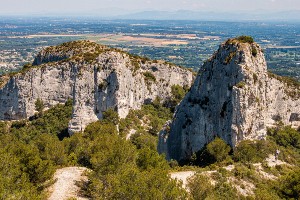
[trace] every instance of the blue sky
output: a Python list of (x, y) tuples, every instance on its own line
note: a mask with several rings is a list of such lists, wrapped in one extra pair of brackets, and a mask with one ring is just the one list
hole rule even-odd
[(187, 10), (223, 11), (225, 12), (234, 10), (235, 11), (243, 11), (247, 10), (253, 11), (258, 10), (277, 11), (296, 10), (300, 10), (300, 0), (0, 0), (0, 14), (13, 14), (36, 13), (87, 13), (91, 12), (94, 13), (101, 12), (105, 13), (110, 11), (111, 13), (118, 12), (123, 13), (130, 12), (134, 12), (150, 10), (178, 10), (182, 9)]

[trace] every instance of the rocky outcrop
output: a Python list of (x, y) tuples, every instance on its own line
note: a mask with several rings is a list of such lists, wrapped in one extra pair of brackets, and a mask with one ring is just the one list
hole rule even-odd
[(45, 49), (44, 49), (38, 53), (33, 62), (33, 65), (40, 65), (44, 63), (54, 62), (61, 61), (72, 58), (72, 57), (77, 56), (81, 56), (85, 54), (91, 54), (102, 51), (109, 50), (109, 48), (103, 45), (96, 45), (92, 42), (86, 41), (82, 40), (84, 41), (75, 41), (64, 43), (58, 46), (51, 46)]
[(266, 62), (261, 48), (255, 42), (247, 42), (237, 39), (231, 39), (220, 46), (218, 51), (202, 66), (192, 87), (178, 107), (171, 124), (160, 133), (160, 140), (158, 150), (162, 153), (166, 153), (168, 158), (177, 160), (188, 159), (193, 153), (198, 151), (217, 136), (220, 137), (233, 147), (237, 145), (240, 141), (248, 139), (265, 139), (267, 127), (273, 126), (280, 121), (287, 125), (300, 126), (300, 111), (299, 84), (289, 79), (277, 76), (267, 72)]
[(134, 56), (122, 51), (115, 49), (111, 49), (101, 45), (87, 41), (80, 41), (76, 42), (66, 43), (56, 47), (50, 47), (40, 52), (34, 62), (36, 66), (28, 67), (22, 71), (14, 75), (1, 77), (0, 102), (0, 120), (16, 120), (30, 117), (35, 114), (35, 103), (37, 99), (41, 99), (47, 108), (59, 103), (65, 103), (69, 98), (73, 98), (73, 110), (72, 119), (69, 124), (69, 133), (79, 132), (83, 130), (87, 124), (102, 118), (102, 112), (110, 108), (116, 110), (121, 118), (125, 118), (130, 109), (138, 109), (145, 103), (150, 102), (159, 96), (163, 101), (171, 96), (171, 85), (190, 86), (193, 80), (193, 75), (191, 71), (162, 61), (151, 61), (147, 59)]

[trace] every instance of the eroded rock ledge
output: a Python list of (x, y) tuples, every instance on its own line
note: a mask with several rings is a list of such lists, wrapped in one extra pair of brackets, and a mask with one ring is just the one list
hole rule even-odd
[(148, 59), (134, 56), (120, 50), (111, 48), (88, 41), (77, 41), (67, 43), (54, 47), (49, 47), (41, 51), (36, 58), (32, 66), (27, 67), (17, 74), (12, 74), (1, 77), (0, 88), (0, 120), (17, 120), (30, 117), (36, 113), (35, 106), (36, 99), (41, 99), (47, 108), (60, 103), (65, 103), (69, 98), (73, 98), (73, 110), (72, 119), (69, 124), (69, 132), (71, 133), (83, 131), (87, 124), (102, 118), (102, 112), (110, 108), (115, 109), (122, 118), (126, 117), (130, 109), (138, 109), (146, 102), (150, 102), (159, 96), (163, 101), (171, 96), (171, 85), (191, 86), (193, 79), (193, 74), (190, 70), (183, 68), (161, 61), (152, 61)]
[(185, 97), (178, 107), (173, 120), (160, 134), (159, 149), (160, 153), (166, 153), (168, 158), (177, 160), (188, 159), (193, 153), (198, 151), (217, 136), (220, 137), (233, 147), (243, 140), (250, 139), (265, 139), (267, 127), (273, 126), (280, 121), (287, 125), (291, 125), (297, 128), (300, 124), (300, 102), (299, 83), (293, 81), (287, 78), (277, 76), (267, 72), (267, 67), (263, 52), (259, 45), (254, 42), (249, 42), (238, 39), (230, 39), (221, 45), (216, 53), (203, 66), (200, 70), (196, 79), (190, 91)]

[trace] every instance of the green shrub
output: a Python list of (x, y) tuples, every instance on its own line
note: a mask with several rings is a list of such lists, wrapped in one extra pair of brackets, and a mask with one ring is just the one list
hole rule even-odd
[(32, 69), (32, 64), (31, 63), (28, 63), (24, 64), (24, 65), (21, 71), (22, 72), (24, 72), (30, 69), (31, 67)]
[(258, 77), (256, 73), (253, 73), (253, 78), (255, 84), (258, 80)]
[[(10, 151), (0, 148), (1, 159), (0, 170), (0, 198), (3, 199), (36, 199), (41, 198), (37, 191), (36, 185), (29, 180), (29, 176), (23, 169), (22, 171), (23, 166), (20, 162), (20, 157), (12, 152), (12, 146)], [(2, 136), (1, 140), (5, 139)]]
[(246, 84), (244, 81), (241, 81), (235, 86), (239, 88), (244, 88)]
[(90, 144), (91, 156), (90, 161), (92, 165), (92, 169), (102, 174), (113, 173), (117, 173), (121, 170), (122, 166), (128, 163), (132, 163), (135, 161), (137, 154), (133, 145), (128, 141), (122, 139), (116, 134), (111, 134), (98, 132), (97, 136), (93, 140)]
[(247, 36), (243, 35), (244, 36), (240, 36), (236, 38), (239, 42), (252, 44), (254, 41), (254, 40), (251, 36)]
[(276, 191), (274, 191), (268, 188), (264, 187), (262, 188), (260, 187), (255, 190), (255, 199), (264, 200), (278, 200), (282, 199), (276, 194)]
[(273, 154), (274, 153), (276, 149), (276, 145), (270, 141), (259, 140), (255, 141), (245, 140), (240, 142), (234, 150), (234, 160), (237, 161), (244, 163), (250, 163), (261, 162), (266, 158), (267, 158), (269, 154)]
[(95, 60), (99, 55), (99, 53), (95, 53), (94, 51), (94, 53), (88, 52), (83, 54), (83, 59), (88, 62), (91, 62)]
[(179, 166), (178, 162), (175, 160), (171, 159), (169, 162), (169, 166), (174, 169), (175, 168)]
[(279, 192), (281, 197), (285, 199), (299, 199), (300, 197), (300, 169), (296, 169), (298, 170), (293, 171), (282, 177), (281, 178), (279, 182), (281, 183), (280, 186), (280, 190)]
[(211, 183), (211, 181), (209, 177), (205, 175), (199, 173), (194, 176), (193, 176), (188, 179), (188, 183), (187, 185), (190, 191), (192, 198), (196, 200), (205, 199), (210, 195), (211, 195), (214, 189), (214, 187)]
[(145, 72), (143, 73), (145, 81), (147, 82), (151, 81), (152, 82), (156, 82), (156, 78), (152, 73), (147, 71), (148, 72)]
[(228, 183), (227, 183), (223, 181), (219, 181), (215, 186), (213, 192), (209, 195), (207, 199), (215, 199), (222, 200), (235, 199), (239, 199), (238, 193), (236, 189)]
[(178, 103), (182, 100), (187, 92), (188, 89), (185, 87), (183, 87), (179, 85), (172, 85), (171, 88), (171, 93), (174, 100)]
[(35, 103), (35, 108), (39, 113), (43, 113), (42, 112), (44, 109), (44, 105), (43, 101), (39, 98), (38, 98)]
[(244, 165), (240, 164), (236, 164), (232, 172), (233, 172), (234, 176), (240, 179), (247, 179), (251, 178), (250, 179), (254, 176), (254, 172), (250, 169)]
[(3, 134), (7, 134), (9, 131), (9, 124), (6, 122), (0, 122), (0, 135)]
[(185, 96), (188, 91), (188, 87), (186, 86), (183, 87), (179, 85), (172, 85), (171, 88), (171, 92), (172, 96), (170, 100), (164, 103), (174, 111), (175, 108)]
[(294, 129), (289, 126), (287, 126), (277, 129), (269, 129), (267, 134), (273, 138), (274, 138), (275, 142), (281, 146), (288, 147), (300, 148), (300, 133), (296, 130)]
[(221, 164), (222, 161), (230, 161), (229, 153), (231, 150), (230, 146), (226, 144), (223, 140), (217, 137), (211, 142), (205, 146), (199, 151), (193, 154), (189, 160), (181, 160), (180, 163), (181, 165), (189, 163), (191, 165), (197, 165), (203, 167), (210, 165), (210, 167), (215, 163), (217, 162), (217, 164)]
[(253, 56), (256, 57), (258, 53), (257, 49), (254, 47), (253, 46), (251, 51)]
[(138, 70), (140, 69), (140, 65), (139, 61), (135, 59), (131, 59), (131, 63), (134, 67), (133, 72), (134, 70), (134, 73)]
[(169, 166), (165, 158), (161, 155), (159, 155), (157, 151), (149, 148), (142, 148), (138, 153), (137, 161), (137, 166), (142, 170), (148, 170), (156, 168), (159, 169), (164, 170), (169, 168)]
[(113, 123), (115, 125), (119, 124), (119, 120), (120, 121), (118, 113), (111, 108), (109, 109), (108, 109), (104, 112), (103, 113), (103, 117), (104, 121), (107, 121)]
[(92, 140), (93, 140), (98, 137), (99, 134), (117, 134), (118, 132), (116, 127), (112, 122), (106, 121), (97, 121), (92, 123), (91, 123), (85, 128), (84, 135)]
[(67, 158), (65, 152), (63, 143), (59, 142), (59, 138), (51, 136), (52, 135), (46, 134), (41, 134), (36, 137), (34, 141), (35, 146), (38, 148), (40, 156), (43, 160), (48, 160), (54, 163), (54, 165), (58, 166), (62, 166), (66, 164), (67, 160)]
[(223, 200), (232, 199), (240, 199), (240, 198), (237, 193), (237, 190), (227, 183), (226, 182), (224, 178), (217, 178), (215, 185), (212, 185), (211, 181), (212, 181), (208, 176), (200, 174), (197, 174), (188, 179), (188, 188), (189, 188), (192, 199), (198, 200), (199, 199), (219, 199)]
[(27, 120), (19, 120), (21, 121), (16, 121), (12, 122), (10, 129), (11, 128), (19, 129), (26, 126), (27, 124)]
[(128, 164), (121, 166), (122, 170), (118, 173), (103, 175), (101, 176), (95, 173), (90, 175), (89, 195), (94, 199), (176, 199), (181, 200), (187, 199), (188, 195), (186, 191), (180, 187), (176, 180), (171, 180), (168, 175), (167, 171), (159, 169), (155, 169), (147, 171), (140, 171), (133, 166)]
[(227, 158), (229, 153), (231, 149), (229, 145), (227, 145), (225, 141), (217, 137), (213, 141), (208, 144), (206, 148), (207, 148), (208, 153), (213, 157), (215, 161), (220, 162), (226, 159)]
[(131, 139), (130, 137), (131, 141), (138, 149), (147, 148), (147, 147), (153, 150), (156, 150), (158, 139), (158, 138), (152, 135), (148, 134), (141, 134), (137, 133), (133, 135), (132, 134)]

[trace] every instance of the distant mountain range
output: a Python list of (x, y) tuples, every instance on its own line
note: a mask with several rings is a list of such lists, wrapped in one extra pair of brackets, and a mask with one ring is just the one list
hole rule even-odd
[(114, 16), (109, 16), (115, 19), (127, 19), (150, 20), (217, 20), (215, 21), (224, 20), (224, 21), (251, 20), (249, 21), (255, 20), (286, 21), (300, 21), (300, 11), (285, 11), (279, 12), (261, 11), (251, 12), (247, 11), (243, 12), (240, 11), (236, 12), (224, 12), (202, 11), (180, 10), (176, 11), (148, 11), (138, 12), (131, 14), (120, 15)]
[[(264, 10), (250, 11), (228, 11), (224, 12), (216, 11), (207, 11), (203, 10), (199, 11), (188, 10), (166, 11), (157, 11), (159, 10), (145, 11), (129, 10), (117, 8), (105, 8), (100, 9), (91, 10), (88, 12), (84, 11), (72, 12), (74, 11), (62, 13), (44, 12), (39, 11), (34, 13), (20, 13), (16, 16), (31, 16), (38, 17), (42, 16), (51, 17), (79, 17), (98, 18), (112, 20), (178, 20), (191, 20), (214, 21), (283, 21), (300, 22), (300, 10), (282, 11), (268, 11)], [(14, 16), (16, 13), (2, 13), (2, 16)]]

